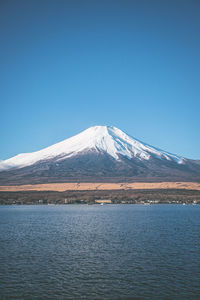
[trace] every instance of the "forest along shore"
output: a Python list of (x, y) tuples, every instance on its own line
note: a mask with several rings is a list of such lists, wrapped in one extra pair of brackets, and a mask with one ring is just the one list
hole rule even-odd
[(79, 189), (75, 190), (69, 189), (64, 191), (44, 190), (12, 190), (0, 191), (0, 205), (27, 204), (92, 204), (104, 202), (104, 203), (117, 204), (163, 204), (167, 203), (174, 204), (200, 204), (200, 190), (198, 189), (181, 188), (181, 184), (178, 188), (151, 188), (141, 189), (134, 188), (108, 189), (101, 189), (81, 190), (82, 186), (79, 186)]

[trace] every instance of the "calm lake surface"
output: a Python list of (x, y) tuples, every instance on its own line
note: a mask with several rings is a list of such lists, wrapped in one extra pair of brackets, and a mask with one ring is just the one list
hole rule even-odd
[(0, 206), (0, 299), (130, 299), (200, 299), (200, 205), (103, 205), (60, 205), (36, 206)]

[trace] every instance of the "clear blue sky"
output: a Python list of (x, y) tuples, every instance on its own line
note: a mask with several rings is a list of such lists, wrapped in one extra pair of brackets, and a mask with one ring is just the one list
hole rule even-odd
[(173, 153), (200, 160), (200, 0), (171, 0), (164, 1), (144, 0), (112, 0), (79, 0), (45, 0), (1, 0), (0, 5), (0, 99), (1, 103), (0, 134), (0, 159), (6, 159), (19, 153), (36, 151), (67, 138), (93, 125), (113, 125), (123, 130), (134, 137)]

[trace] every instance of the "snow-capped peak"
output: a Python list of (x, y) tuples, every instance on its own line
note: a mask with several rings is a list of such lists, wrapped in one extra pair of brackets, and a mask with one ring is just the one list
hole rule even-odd
[(0, 170), (4, 170), (12, 168), (19, 168), (31, 165), (42, 160), (47, 160), (55, 158), (59, 161), (78, 154), (79, 153), (90, 149), (100, 152), (105, 152), (117, 160), (119, 160), (121, 155), (130, 159), (135, 158), (142, 160), (149, 160), (152, 156), (161, 159), (183, 163), (184, 158), (174, 155), (151, 146), (131, 137), (116, 127), (108, 126), (93, 126), (78, 134), (68, 139), (36, 152), (20, 154), (13, 157), (7, 160), (0, 162)]

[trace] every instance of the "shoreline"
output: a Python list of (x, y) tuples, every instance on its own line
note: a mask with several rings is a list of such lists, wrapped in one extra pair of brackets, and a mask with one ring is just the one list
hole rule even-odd
[[(89, 204), (87, 203), (67, 203), (69, 204), (61, 203), (45, 203), (41, 204), (37, 203), (13, 203), (9, 204), (0, 204), (0, 208), (2, 206), (60, 206), (79, 205), (89, 206), (93, 205), (97, 206), (101, 206), (100, 204), (94, 203)], [(156, 203), (148, 203), (150, 202), (141, 203), (137, 202), (139, 203), (112, 203), (103, 205), (103, 206), (122, 205), (142, 205), (147, 206), (152, 205), (172, 205), (195, 206), (199, 206), (200, 204), (200, 203), (185, 203), (177, 202), (179, 203), (168, 202), (160, 203), (162, 202)]]

